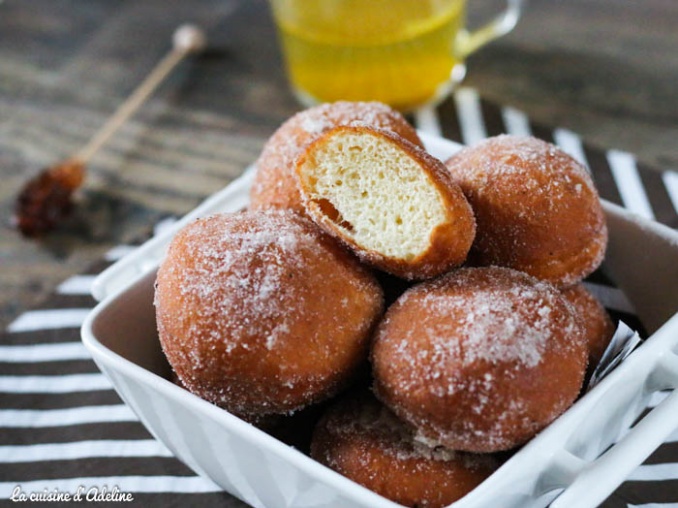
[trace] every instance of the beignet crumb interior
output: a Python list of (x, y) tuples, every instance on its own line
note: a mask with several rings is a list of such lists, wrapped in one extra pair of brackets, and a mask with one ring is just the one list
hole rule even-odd
[(302, 186), (305, 191), (308, 207), (315, 207), (342, 229), (342, 233), (364, 248), (379, 252), (387, 256), (407, 261), (415, 258), (428, 249), (432, 232), (447, 219), (444, 203), (436, 186), (426, 171), (422, 170), (421, 163), (387, 137), (376, 135), (366, 135), (365, 131), (341, 130), (328, 137), (322, 145), (317, 146), (298, 168)]

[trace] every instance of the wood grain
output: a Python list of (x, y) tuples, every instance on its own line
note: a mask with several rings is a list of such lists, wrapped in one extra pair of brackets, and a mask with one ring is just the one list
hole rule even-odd
[[(112, 246), (146, 233), (154, 222), (163, 216), (184, 214), (211, 193), (227, 184), (255, 159), (265, 140), (281, 122), (300, 108), (288, 91), (274, 29), (265, 0), (196, 0), (181, 2), (114, 0), (6, 0), (0, 4), (0, 320), (0, 327), (43, 298), (63, 279), (84, 269)], [(675, 88), (678, 78), (678, 3), (673, 0), (570, 0), (563, 2), (532, 0), (515, 31), (469, 58), (467, 82), (489, 99), (518, 107), (538, 122), (568, 127), (599, 146), (633, 151), (648, 165), (678, 168), (678, 105)], [(28, 176), (78, 150), (168, 49), (174, 27), (189, 21), (203, 25), (210, 32), (210, 51), (180, 67), (113, 141), (91, 162), (78, 213), (67, 227), (40, 243), (23, 240), (9, 225), (15, 195)], [(502, 1), (471, 1), (471, 23), (489, 18)]]

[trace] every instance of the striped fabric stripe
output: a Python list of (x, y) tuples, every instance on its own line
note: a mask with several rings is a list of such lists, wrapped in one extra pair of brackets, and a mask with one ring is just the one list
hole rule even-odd
[(414, 122), (419, 129), (434, 136), (442, 136), (442, 132), (436, 109), (430, 105), (417, 110), (414, 114)]
[(467, 145), (473, 145), (486, 138), (487, 134), (485, 127), (485, 123), (480, 106), (480, 98), (475, 90), (467, 88), (463, 88), (453, 95), (459, 114), (459, 122), (461, 127), (463, 143)]
[(654, 220), (654, 214), (637, 170), (635, 159), (631, 154), (615, 150), (610, 150), (607, 155), (611, 170), (621, 195), (624, 206), (631, 211), (649, 220)]
[(57, 293), (65, 295), (89, 295), (91, 292), (91, 287), (95, 277), (94, 275), (76, 275), (66, 280), (57, 287)]
[(529, 121), (526, 115), (522, 112), (511, 107), (504, 107), (502, 110), (502, 115), (505, 125), (507, 135), (508, 134), (520, 136), (528, 136), (532, 135)]
[(117, 261), (121, 259), (126, 255), (134, 251), (135, 246), (123, 245), (115, 247), (109, 251), (105, 254), (105, 260), (109, 262), (113, 262)]
[(672, 463), (676, 462), (675, 458), (678, 451), (678, 436), (675, 432), (667, 438), (662, 446), (656, 450), (645, 460), (644, 465), (650, 465)]
[(584, 151), (582, 142), (579, 136), (575, 133), (566, 129), (559, 128), (554, 130), (553, 135), (555, 143), (573, 158), (588, 168), (589, 164)]
[[(74, 374), (95, 374), (100, 372), (88, 356), (82, 359), (49, 361), (21, 362), (0, 362), (0, 371), (3, 377), (24, 376), (61, 376), (65, 371)], [(0, 398), (11, 394), (7, 392), (0, 392)]]
[[(0, 345), (0, 498), (7, 499), (18, 484), (25, 491), (59, 490), (72, 493), (80, 486), (115, 486), (123, 492), (134, 492), (136, 501), (145, 506), (190, 505), (195, 506), (244, 506), (210, 481), (196, 476), (176, 460), (164, 446), (151, 438), (132, 411), (121, 402), (108, 380), (97, 370), (79, 339), (78, 329), (94, 302), (88, 294), (96, 274), (133, 250), (135, 246), (119, 246), (109, 251), (101, 261), (82, 274), (71, 277), (58, 286), (53, 297), (38, 309), (24, 313), (11, 323)], [(524, 113), (514, 107), (499, 107), (483, 99), (472, 88), (461, 88), (436, 107), (423, 108), (412, 115), (413, 120), (420, 130), (469, 144), (503, 132), (519, 135), (535, 135), (555, 143), (589, 168), (603, 198), (623, 205), (645, 217), (652, 217), (673, 227), (678, 227), (678, 174), (671, 171), (658, 172), (641, 164), (630, 154), (614, 150), (602, 151), (588, 145), (574, 132), (563, 128), (552, 129), (531, 121)], [(601, 506), (607, 508), (678, 508), (678, 431)], [(613, 317), (620, 317), (642, 331), (630, 302), (603, 271), (598, 271), (588, 278), (585, 285), (605, 304)], [(666, 391), (652, 394), (649, 407), (655, 407), (666, 395)], [(169, 219), (159, 224), (159, 230), (172, 224)]]
[(114, 440), (91, 440), (72, 443), (59, 443), (7, 446), (3, 448), (3, 455), (0, 460), (7, 463), (30, 462), (58, 460), (68, 460), (97, 457), (138, 457), (171, 456), (171, 452), (156, 440), (138, 440), (134, 441)]
[[(634, 504), (639, 503), (662, 508), (676, 504), (676, 492), (678, 492), (678, 481), (666, 480), (661, 481), (628, 481), (621, 486), (606, 502), (601, 505), (601, 508), (626, 508)], [(638, 494), (642, 491), (642, 497)]]
[(75, 308), (73, 309), (53, 309), (28, 311), (20, 316), (8, 326), (8, 332), (22, 332), (38, 330), (65, 328), (79, 328), (91, 309), (85, 308)]
[(68, 343), (46, 344), (42, 344), (26, 346), (22, 345), (0, 346), (0, 360), (3, 362), (43, 362), (78, 359), (88, 359), (92, 357), (87, 351), (81, 342), (66, 342)]
[(649, 465), (645, 464), (638, 467), (634, 471), (628, 478), (629, 481), (650, 481), (673, 480), (678, 480), (678, 462), (674, 463), (654, 464)]
[(112, 385), (108, 379), (100, 373), (94, 373), (92, 374), (66, 374), (59, 376), (38, 376), (34, 375), (18, 376), (0, 376), (0, 393), (58, 393), (110, 389)]
[(0, 410), (0, 427), (9, 428), (18, 428), (47, 427), (121, 421), (138, 421), (136, 416), (124, 403), (110, 406), (87, 406), (64, 409), (42, 410), (20, 410), (6, 409)]
[(656, 220), (669, 226), (674, 228), (678, 228), (678, 216), (676, 213), (676, 208), (669, 193), (670, 191), (668, 186), (664, 181), (660, 172), (656, 171), (639, 161), (636, 161), (637, 170), (648, 199), (651, 199), (651, 205)]
[(584, 149), (589, 165), (593, 179), (599, 191), (601, 198), (605, 199), (613, 203), (623, 206), (623, 201), (610, 167), (608, 158), (605, 153), (585, 145)]
[(660, 503), (638, 504), (629, 504), (627, 508), (678, 508), (678, 502), (674, 503)]
[[(120, 399), (112, 388), (108, 389), (72, 392), (68, 393), (39, 393), (28, 396), (23, 393), (4, 393), (0, 394), (0, 410), (5, 409), (29, 409), (36, 410), (65, 409), (84, 406), (106, 406), (115, 405), (120, 403)], [(90, 361), (90, 368), (98, 370), (96, 366)], [(42, 368), (46, 364), (37, 364)]]
[[(113, 440), (126, 440), (147, 439), (151, 437), (148, 431), (136, 420), (130, 419), (126, 421), (118, 420), (95, 422), (74, 423), (67, 425), (56, 425), (36, 427), (25, 426), (21, 427), (4, 427), (0, 433), (0, 457), (2, 454), (2, 445), (44, 444), (106, 439)], [(111, 392), (117, 396), (113, 404), (122, 404), (116, 393)]]
[(670, 197), (671, 201), (677, 214), (678, 212), (678, 172), (672, 171), (664, 171), (662, 174), (663, 181), (666, 186), (667, 192)]
[[(48, 329), (34, 330), (23, 332), (11, 332), (7, 331), (3, 334), (0, 334), (2, 344), (7, 345), (29, 345), (50, 344), (76, 342), (80, 340), (80, 328), (62, 328), (60, 329)], [(53, 299), (49, 297), (45, 304), (49, 304)], [(0, 369), (0, 374), (3, 372)]]

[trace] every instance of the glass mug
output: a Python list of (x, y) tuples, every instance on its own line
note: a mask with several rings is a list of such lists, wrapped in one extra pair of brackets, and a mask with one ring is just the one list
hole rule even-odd
[(339, 100), (378, 100), (404, 112), (442, 99), (465, 75), (464, 59), (484, 44), (511, 31), (516, 24), (522, 9), (522, 0), (507, 0), (507, 8), (501, 15), (476, 31), (470, 32), (465, 29), (466, 0), (270, 0), (281, 41), (289, 79), (296, 96), (305, 106)]

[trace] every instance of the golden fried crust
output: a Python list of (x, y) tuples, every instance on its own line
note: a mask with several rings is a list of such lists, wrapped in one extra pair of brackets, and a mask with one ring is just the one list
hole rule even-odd
[(526, 442), (568, 408), (579, 394), (586, 368), (587, 346), (572, 308), (552, 285), (515, 270), (497, 267), (464, 268), (438, 279), (414, 286), (389, 308), (377, 331), (372, 350), (372, 359), (376, 394), (393, 411), (416, 428), (422, 437), (452, 449), (476, 452), (491, 452), (511, 449)]
[(346, 383), (354, 371), (365, 359), (372, 328), (382, 312), (383, 299), (381, 290), (373, 276), (330, 238), (323, 234), (309, 221), (290, 211), (272, 211), (217, 215), (195, 221), (176, 235), (158, 272), (155, 299), (157, 322), (162, 348), (182, 383), (188, 390), (236, 414), (250, 417), (294, 411), (333, 394)]
[[(465, 261), (475, 235), (476, 227), (472, 209), (458, 185), (452, 181), (444, 165), (421, 148), (388, 131), (360, 125), (335, 127), (314, 141), (299, 157), (296, 169), (299, 180), (299, 187), (308, 215), (328, 233), (342, 241), (369, 265), (408, 280), (420, 280), (440, 275), (460, 265)], [(396, 247), (411, 238), (408, 228), (415, 233), (425, 232), (425, 241), (407, 251), (407, 255), (395, 255), (387, 247)], [(355, 185), (363, 191), (362, 195), (333, 202), (330, 194), (337, 195), (350, 186), (351, 172), (358, 173), (362, 181)], [(331, 164), (338, 185), (322, 194), (316, 182)], [(379, 248), (372, 247), (362, 237), (370, 241), (376, 237), (383, 239)], [(351, 152), (355, 149), (369, 154), (361, 158), (355, 158)], [(438, 216), (434, 221), (425, 216), (429, 210), (435, 210)], [(390, 219), (384, 219), (392, 211), (398, 211)]]
[(385, 105), (377, 102), (352, 102), (340, 101), (321, 105), (300, 112), (282, 124), (265, 145), (261, 154), (256, 163), (257, 170), (250, 194), (250, 208), (257, 209), (274, 207), (292, 209), (302, 214), (305, 212), (297, 187), (294, 171), (296, 160), (309, 144), (333, 127), (359, 122), (394, 132), (416, 145), (423, 146), (415, 130), (404, 118), (401, 114)]
[(372, 396), (366, 393), (355, 397), (345, 398), (328, 410), (316, 427), (311, 446), (312, 457), (343, 475), (379, 494), (404, 506), (424, 508), (441, 508), (461, 498), (483, 481), (497, 466), (497, 462), (492, 456), (481, 456), (439, 449), (431, 449), (414, 441), (412, 431)]
[(511, 267), (561, 286), (577, 283), (602, 263), (607, 242), (607, 227), (598, 194), (586, 169), (557, 147), (535, 138), (501, 135), (462, 150), (446, 161), (446, 166), (467, 197), (475, 213), (478, 227), (476, 238), (470, 257), (473, 263), (481, 266), (496, 265)]
[(573, 307), (578, 318), (588, 345), (589, 365), (589, 370), (593, 370), (597, 366), (615, 331), (614, 325), (607, 311), (594, 295), (589, 292), (583, 284), (579, 283), (561, 290), (562, 294)]

